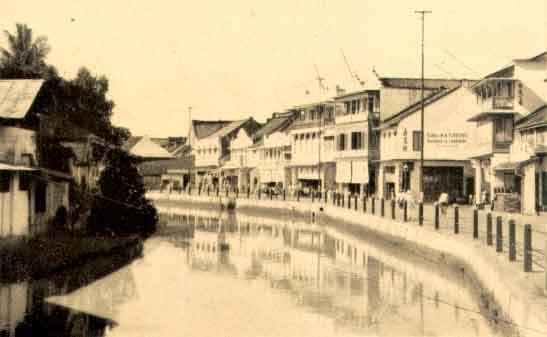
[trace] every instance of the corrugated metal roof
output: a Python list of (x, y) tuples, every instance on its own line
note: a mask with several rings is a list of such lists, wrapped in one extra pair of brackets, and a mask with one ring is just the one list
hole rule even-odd
[(547, 123), (547, 105), (544, 106), (536, 110), (527, 116), (518, 121), (515, 127), (520, 130), (543, 126)]
[(258, 139), (271, 134), (275, 132), (284, 128), (289, 125), (290, 119), (295, 115), (294, 111), (289, 113), (275, 115), (266, 122), (254, 135), (255, 138)]
[(21, 119), (25, 117), (40, 89), (43, 83), (43, 80), (16, 79), (14, 80), (0, 80), (0, 117), (11, 119)]

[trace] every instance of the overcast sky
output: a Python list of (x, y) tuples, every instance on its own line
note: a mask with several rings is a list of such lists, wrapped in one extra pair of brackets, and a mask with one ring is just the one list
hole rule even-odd
[(36, 34), (48, 36), (52, 49), (48, 61), (56, 66), (66, 77), (73, 77), (81, 65), (110, 78), (112, 100), (116, 102), (114, 123), (130, 128), (134, 134), (155, 136), (186, 135), (188, 121), (187, 106), (194, 106), (192, 117), (202, 119), (240, 119), (250, 115), (263, 122), (271, 113), (307, 101), (319, 93), (314, 63), (331, 91), (338, 85), (347, 88), (357, 88), (358, 84), (350, 75), (341, 51), (345, 54), (352, 70), (370, 86), (373, 82), (372, 67), (381, 75), (420, 76), (420, 21), (414, 10), (428, 9), (434, 12), (426, 18), (426, 76), (476, 78), (508, 63), (511, 59), (534, 56), (547, 48), (546, 29), (547, 8), (545, 0), (461, 0), (455, 1), (423, 0), (337, 0), (285, 0), (265, 1), (157, 0), (152, 1), (106, 0), (17, 0), (3, 3), (0, 28), (13, 31), (16, 21), (29, 24)]

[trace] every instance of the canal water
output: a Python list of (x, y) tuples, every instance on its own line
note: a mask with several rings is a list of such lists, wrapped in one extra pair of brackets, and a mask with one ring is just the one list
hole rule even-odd
[(484, 317), (474, 287), (460, 271), (439, 266), (424, 256), (402, 253), (398, 247), (363, 233), (356, 233), (327, 219), (299, 217), (289, 214), (273, 217), (258, 216), (251, 213), (233, 213), (192, 208), (163, 208), (159, 233), (146, 241), (141, 251), (127, 252), (40, 280), (1, 285), (0, 290), (0, 336), (147, 336), (396, 336), (500, 336), (508, 333)]

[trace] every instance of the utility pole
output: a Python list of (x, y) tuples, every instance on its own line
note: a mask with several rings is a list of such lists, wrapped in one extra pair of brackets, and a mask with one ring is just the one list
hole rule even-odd
[(318, 143), (318, 172), (319, 184), (318, 188), (320, 193), (319, 200), (321, 200), (321, 194), (324, 184), (321, 178), (321, 137), (323, 137), (322, 132), (322, 121), (324, 118), (326, 107), (326, 105), (323, 105), (324, 87), (323, 82), (325, 79), (320, 76), (318, 68), (314, 62), (314, 67), (317, 75), (317, 79), (319, 87), (320, 96), (321, 102), (317, 107), (319, 116), (319, 130), (317, 139)]
[(420, 196), (421, 201), (423, 202), (424, 196), (424, 146), (425, 142), (424, 123), (424, 91), (425, 87), (424, 80), (424, 67), (425, 61), (424, 54), (425, 20), (425, 15), (433, 12), (426, 10), (421, 10), (419, 11), (415, 11), (415, 13), (420, 15), (422, 23), (421, 26), (421, 91), (421, 109), (420, 120), (421, 124), (420, 133), (420, 182), (419, 186)]

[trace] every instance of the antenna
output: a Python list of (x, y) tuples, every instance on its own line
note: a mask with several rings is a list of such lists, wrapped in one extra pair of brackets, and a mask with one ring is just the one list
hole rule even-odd
[(325, 78), (322, 78), (319, 73), (319, 71), (317, 66), (314, 62), (314, 67), (317, 77), (316, 79), (318, 82), (319, 87), (320, 95), (323, 96), (325, 87), (323, 84), (323, 83), (325, 80)]
[(356, 73), (353, 72), (350, 65), (348, 60), (342, 48), (340, 48), (340, 50), (351, 79), (357, 81), (359, 85), (360, 84), (363, 85), (364, 83), (359, 78)]

